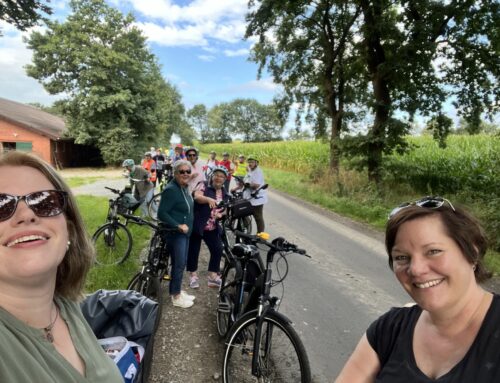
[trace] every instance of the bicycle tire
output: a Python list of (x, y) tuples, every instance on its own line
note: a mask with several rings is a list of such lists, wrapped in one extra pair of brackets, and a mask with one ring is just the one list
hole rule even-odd
[(237, 276), (236, 268), (233, 263), (228, 263), (226, 268), (224, 268), (221, 280), (221, 287), (219, 288), (217, 314), (216, 319), (218, 333), (222, 337), (226, 336), (232, 324), (232, 313), (237, 297), (237, 286), (231, 284), (236, 280)]
[(119, 222), (112, 222), (103, 225), (97, 229), (92, 238), (96, 251), (96, 263), (100, 265), (113, 265), (122, 264), (127, 259), (131, 252), (133, 240), (130, 231), (126, 226)]
[[(236, 230), (240, 231), (246, 234), (252, 234), (253, 225), (252, 224), (252, 216), (244, 216), (246, 217), (242, 217), (238, 218), (237, 223)], [(241, 242), (241, 239), (237, 238), (237, 242)]]
[(290, 382), (311, 383), (311, 371), (306, 351), (298, 335), (287, 318), (274, 311), (267, 312), (263, 319), (261, 340), (263, 344), (260, 349), (259, 366), (262, 376), (258, 379), (252, 375), (252, 358), (257, 315), (256, 311), (252, 311), (241, 317), (233, 326), (227, 338), (222, 373), (224, 383), (243, 383), (259, 381), (278, 383), (286, 383)]
[(148, 256), (148, 260), (149, 264), (153, 266), (156, 274), (161, 283), (166, 273), (168, 276), (169, 260), (170, 255), (166, 246), (159, 234), (155, 234), (151, 240), (149, 252)]
[(156, 194), (155, 194), (148, 204), (148, 214), (154, 222), (158, 221), (157, 214), (161, 198), (161, 192)]
[(159, 307), (158, 315), (161, 315), (161, 310), (163, 302), (163, 297), (160, 280), (156, 277), (150, 275), (146, 273), (140, 272), (136, 273), (129, 284), (127, 289), (136, 291), (145, 296), (153, 300), (158, 303)]

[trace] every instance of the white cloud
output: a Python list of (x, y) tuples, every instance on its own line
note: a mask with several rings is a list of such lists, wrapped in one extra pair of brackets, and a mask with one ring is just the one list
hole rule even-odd
[[(0, 97), (24, 103), (33, 102), (38, 102), (42, 104), (49, 105), (56, 101), (57, 97), (49, 95), (38, 81), (26, 75), (24, 66), (31, 63), (32, 51), (26, 48), (22, 40), (23, 35), (12, 26), (4, 22), (0, 22), (0, 28), (5, 36), (0, 37)], [(26, 36), (29, 32), (24, 33)]]
[(198, 58), (203, 61), (210, 62), (214, 61), (215, 60), (215, 56), (209, 55), (199, 55)]
[(243, 49), (233, 50), (224, 50), (224, 54), (229, 57), (244, 56), (248, 56), (249, 52), (250, 52), (249, 49), (245, 48), (241, 48)]
[(246, 27), (244, 16), (247, 11), (247, 0), (196, 0), (186, 5), (182, 6), (175, 4), (170, 0), (129, 0), (130, 4), (143, 19), (136, 25), (142, 29), (149, 40), (164, 46), (178, 46), (182, 45), (195, 46), (208, 46), (208, 40), (214, 40), (232, 44), (242, 41)]
[(242, 85), (242, 89), (255, 90), (261, 90), (266, 91), (273, 92), (277, 91), (280, 87), (280, 85), (273, 82), (272, 78), (268, 77), (263, 79), (257, 80), (253, 80)]

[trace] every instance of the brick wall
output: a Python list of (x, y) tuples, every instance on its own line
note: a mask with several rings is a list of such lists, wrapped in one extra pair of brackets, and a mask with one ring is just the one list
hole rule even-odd
[(21, 127), (7, 121), (0, 119), (0, 143), (7, 142), (32, 142), (32, 149), (33, 153), (37, 154), (46, 161), (54, 164), (51, 157), (51, 146), (49, 138), (39, 135)]

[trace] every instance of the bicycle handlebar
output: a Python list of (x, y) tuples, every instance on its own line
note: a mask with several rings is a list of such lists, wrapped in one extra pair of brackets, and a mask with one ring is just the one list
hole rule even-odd
[(235, 230), (234, 234), (238, 237), (246, 239), (253, 243), (258, 243), (263, 244), (267, 246), (272, 250), (278, 252), (291, 252), (306, 256), (306, 257), (311, 258), (307, 253), (306, 250), (298, 248), (296, 245), (287, 241), (282, 237), (277, 237), (271, 242), (266, 241), (257, 235), (251, 235)]

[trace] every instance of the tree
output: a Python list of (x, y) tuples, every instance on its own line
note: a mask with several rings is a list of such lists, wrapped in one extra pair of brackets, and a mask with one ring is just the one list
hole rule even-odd
[[(356, 118), (355, 110), (362, 107), (373, 112), (373, 122), (367, 134), (359, 139), (357, 145), (343, 145), (344, 151), (354, 149), (363, 152), (370, 180), (380, 181), (383, 153), (390, 153), (393, 148), (402, 148), (402, 137), (410, 131), (410, 124), (395, 118), (395, 111), (406, 112), (410, 123), (417, 112), (426, 115), (438, 113), (447, 97), (455, 96), (460, 113), (477, 126), (481, 113), (498, 113), (498, 79), (499, 3), (492, 0), (460, 0), (444, 2), (429, 0), (410, 1), (368, 0), (345, 1), (337, 0), (303, 0), (278, 2), (267, 0), (254, 0), (249, 3), (247, 37), (257, 36), (259, 40), (253, 48), (252, 59), (259, 63), (259, 74), (265, 68), (269, 70), (276, 81), (284, 86), (286, 99), (299, 104), (299, 111), (308, 110), (318, 132), (331, 126), (330, 141), (330, 167), (337, 170), (340, 153), (339, 138), (341, 131), (347, 132), (347, 121)], [(330, 125), (324, 122), (330, 118)]]
[(206, 143), (210, 141), (208, 126), (208, 113), (206, 108), (204, 104), (198, 104), (193, 106), (187, 113), (187, 118), (192, 127), (197, 131), (199, 139), (202, 144)]
[[(285, 94), (281, 99), (281, 104), (290, 106), (295, 103), (300, 104), (297, 122), (300, 125), (300, 114), (306, 111), (308, 120), (321, 130), (315, 132), (317, 136), (327, 135), (326, 126), (330, 126), (330, 168), (338, 172), (340, 154), (338, 145), (341, 131), (345, 128), (344, 121), (348, 107), (367, 89), (358, 79), (362, 77), (356, 70), (357, 56), (354, 47), (354, 35), (353, 30), (361, 11), (360, 6), (354, 6), (347, 1), (317, 0), (283, 1), (253, 0), (249, 3), (250, 11), (247, 16), (247, 23), (246, 39), (255, 36), (259, 38), (253, 49), (251, 58), (259, 64), (259, 77), (264, 68), (268, 69), (274, 77), (274, 81), (283, 85)], [(328, 118), (331, 123), (325, 123)]]
[(231, 129), (231, 122), (232, 114), (231, 109), (228, 103), (220, 103), (211, 108), (208, 114), (209, 137), (210, 142), (227, 143), (232, 142), (231, 135), (230, 137)]
[(438, 142), (440, 148), (446, 148), (446, 139), (450, 132), (453, 124), (453, 122), (450, 118), (443, 114), (439, 113), (430, 120), (427, 124), (427, 130), (431, 131), (434, 139)]
[(139, 156), (153, 142), (177, 129), (183, 117), (184, 109), (178, 91), (163, 79), (156, 58), (147, 50), (146, 39), (138, 29), (133, 26), (134, 18), (130, 15), (125, 16), (109, 6), (102, 0), (74, 0), (70, 2), (72, 12), (65, 22), (47, 21), (48, 30), (44, 33), (34, 31), (27, 40), (28, 47), (33, 50), (33, 63), (26, 68), (28, 75), (40, 81), (50, 94), (64, 93), (67, 97), (61, 102), (70, 133), (77, 143), (95, 145), (100, 149), (106, 164), (118, 163), (125, 157)]
[(242, 134), (244, 142), (263, 142), (268, 141), (281, 140), (281, 134), (284, 124), (284, 120), (280, 118), (278, 111), (274, 105), (263, 105), (253, 99), (236, 99), (228, 104), (229, 119), (228, 123), (233, 134)]
[[(46, 3), (50, 3), (50, 0), (44, 2), (37, 0), (6, 0), (1, 2), (0, 3), (0, 20), (3, 20), (10, 24), (13, 24), (18, 30), (25, 31), (29, 28), (35, 26), (43, 18), (43, 14), (52, 15), (52, 10)], [(0, 36), (2, 36), (1, 29), (0, 30)]]

